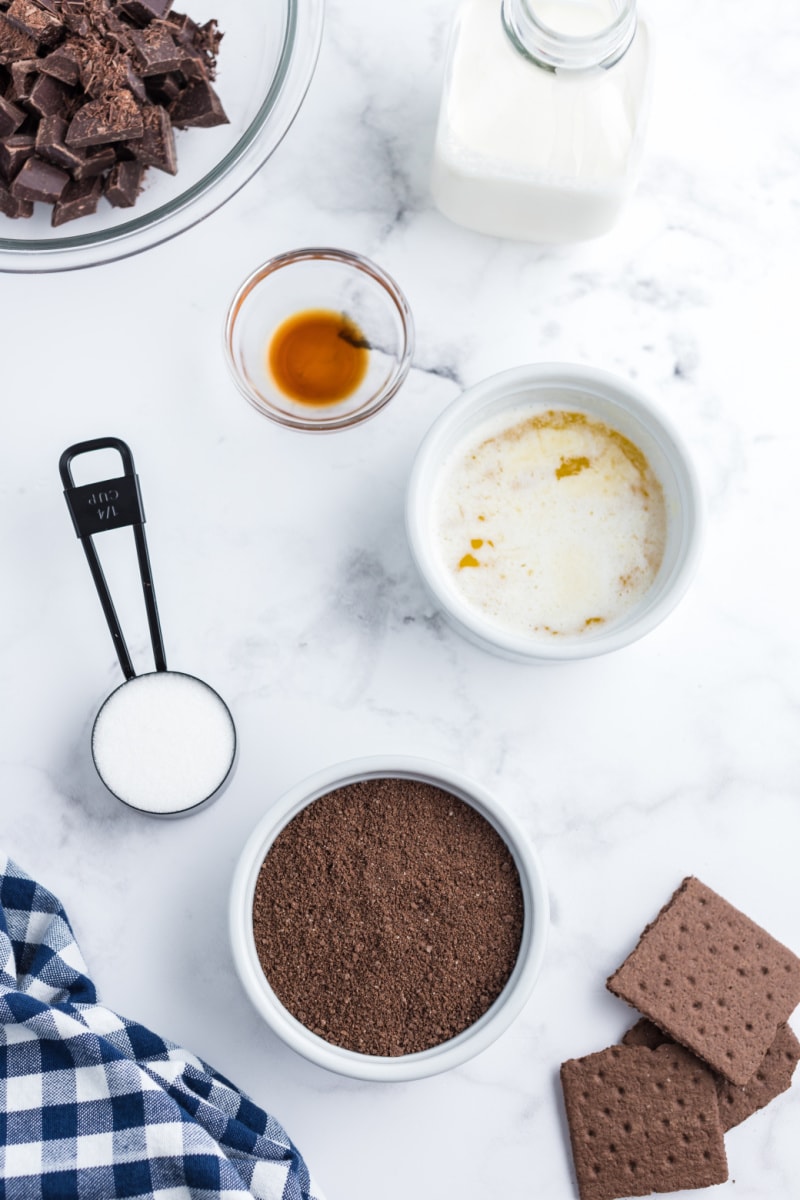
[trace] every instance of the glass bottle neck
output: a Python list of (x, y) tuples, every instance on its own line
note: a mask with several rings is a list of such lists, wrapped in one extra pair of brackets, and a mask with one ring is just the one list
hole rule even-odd
[(624, 55), (632, 42), (636, 27), (636, 0), (502, 0), (502, 18), (506, 33), (517, 50), (536, 64), (548, 70), (583, 70), (595, 67), (609, 68)]

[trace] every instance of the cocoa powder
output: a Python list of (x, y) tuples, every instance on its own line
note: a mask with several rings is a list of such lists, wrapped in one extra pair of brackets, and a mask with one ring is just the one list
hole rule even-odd
[(354, 783), (329, 792), (302, 810), (278, 835), (260, 869), (254, 896), (253, 927), (258, 957), (269, 983), (283, 1005), (303, 1024), (332, 1044), (370, 1055), (397, 1056), (425, 1050), (455, 1036), (475, 1022), (499, 995), (513, 969), (519, 951), (523, 922), (523, 900), (517, 867), (503, 839), (480, 813), (448, 792), (426, 783), (400, 778), (378, 778)]

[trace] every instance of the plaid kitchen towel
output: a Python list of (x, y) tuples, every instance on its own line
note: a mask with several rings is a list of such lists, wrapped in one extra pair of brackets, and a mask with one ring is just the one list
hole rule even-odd
[(0, 1196), (5, 1200), (109, 1200), (148, 1196), (161, 1200), (247, 1200), (320, 1200), (303, 1160), (280, 1125), (202, 1061), (143, 1027), (108, 1011), (98, 1000), (66, 915), (58, 900), (0, 853)]

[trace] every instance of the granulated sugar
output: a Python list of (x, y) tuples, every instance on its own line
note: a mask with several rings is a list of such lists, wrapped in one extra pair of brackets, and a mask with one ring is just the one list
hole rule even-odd
[(134, 677), (112, 694), (99, 712), (93, 731), (92, 750), (97, 770), (107, 787), (120, 799), (141, 810), (158, 814), (181, 812), (196, 806), (214, 793), (228, 775), (235, 753), (235, 730), (227, 707), (212, 688), (192, 676), (172, 671), (151, 673)]
[(253, 925), (258, 957), (269, 983), (283, 1005), (308, 1028), (336, 1046), (371, 1055), (398, 1056), (424, 1050), (450, 1039), (474, 1023), (500, 994), (513, 969), (519, 951), (523, 922), (523, 899), (517, 868), (503, 839), (481, 814), (449, 793), (430, 784), (399, 778), (362, 780), (330, 792), (303, 809), (276, 838), (260, 870), (254, 896)]

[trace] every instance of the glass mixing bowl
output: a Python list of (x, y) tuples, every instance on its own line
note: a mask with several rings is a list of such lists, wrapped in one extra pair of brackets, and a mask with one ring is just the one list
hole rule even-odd
[(300, 107), (312, 77), (321, 42), (324, 0), (176, 0), (176, 8), (200, 24), (214, 17), (223, 33), (215, 88), (231, 123), (209, 129), (176, 130), (178, 173), (174, 177), (152, 168), (145, 175), (144, 188), (133, 209), (116, 209), (103, 200), (95, 214), (54, 229), (50, 226), (51, 207), (37, 203), (32, 218), (12, 220), (0, 212), (0, 271), (31, 273), (74, 269), (126, 257), (163, 242), (204, 219), (234, 195), (266, 161), (284, 137)]

